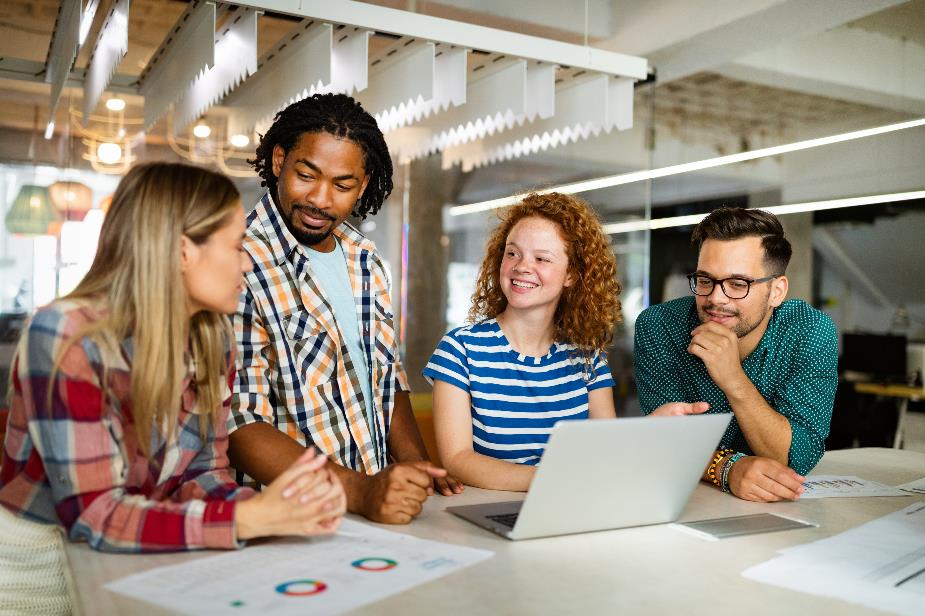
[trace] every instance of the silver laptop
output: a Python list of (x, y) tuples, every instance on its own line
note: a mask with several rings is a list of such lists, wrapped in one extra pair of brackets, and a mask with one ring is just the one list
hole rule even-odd
[(678, 518), (690, 497), (731, 419), (732, 414), (701, 415), (559, 422), (553, 429), (539, 467), (525, 500), (449, 507), (447, 511), (512, 540), (551, 536), (670, 522)]

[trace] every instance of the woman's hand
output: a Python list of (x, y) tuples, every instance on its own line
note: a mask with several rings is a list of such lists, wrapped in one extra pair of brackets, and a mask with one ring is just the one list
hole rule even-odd
[(325, 467), (327, 459), (310, 447), (297, 461), (261, 492), (252, 498), (237, 503), (235, 515), (237, 538), (241, 540), (264, 536), (294, 535), (307, 536), (332, 533), (336, 531), (346, 510), (346, 497), (339, 479)]

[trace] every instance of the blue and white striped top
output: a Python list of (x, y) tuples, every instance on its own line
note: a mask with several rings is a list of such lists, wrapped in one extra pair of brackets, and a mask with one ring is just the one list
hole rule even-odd
[(605, 356), (599, 352), (594, 355), (591, 369), (585, 367), (584, 359), (576, 354), (574, 345), (554, 343), (545, 357), (532, 357), (517, 353), (511, 346), (495, 318), (454, 329), (445, 335), (434, 352), (423, 372), (428, 381), (440, 380), (460, 388), (470, 394), (474, 452), (506, 461), (534, 465), (539, 462), (553, 426), (559, 420), (588, 419), (588, 391), (615, 385)]

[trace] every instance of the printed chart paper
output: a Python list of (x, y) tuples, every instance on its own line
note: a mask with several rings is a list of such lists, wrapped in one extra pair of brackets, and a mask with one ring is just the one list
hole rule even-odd
[(838, 497), (902, 496), (910, 496), (911, 494), (900, 489), (892, 487), (873, 481), (853, 476), (809, 475), (803, 485), (806, 491), (800, 496), (800, 500), (817, 498)]
[(776, 558), (746, 570), (742, 574), (745, 578), (811, 594), (825, 596), (910, 616), (922, 616), (925, 603), (925, 502), (919, 502), (903, 509), (831, 537), (786, 550)]
[(925, 478), (923, 478), (918, 480), (897, 486), (901, 490), (908, 492), (920, 494), (925, 494)]
[(414, 538), (345, 519), (338, 534), (330, 537), (303, 539), (292, 538), (181, 564), (161, 567), (120, 579), (105, 585), (108, 590), (153, 603), (182, 613), (199, 615), (216, 614), (304, 615), (337, 614), (409, 589), (489, 558), (492, 552)]

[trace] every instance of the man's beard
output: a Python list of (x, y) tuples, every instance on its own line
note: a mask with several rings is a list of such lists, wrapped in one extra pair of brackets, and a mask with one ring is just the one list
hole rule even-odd
[(315, 218), (325, 219), (331, 221), (337, 220), (325, 212), (311, 205), (297, 204), (293, 203), (289, 218), (284, 217), (284, 221), (288, 229), (299, 243), (308, 246), (314, 246), (326, 240), (332, 233), (334, 226), (333, 224), (325, 230), (315, 231), (308, 231), (297, 228), (294, 222), (300, 211), (304, 212)]
[(738, 322), (732, 329), (738, 338), (743, 338), (755, 330), (764, 319), (770, 307), (764, 302), (764, 309), (758, 318), (754, 321), (750, 321), (745, 318), (739, 310), (731, 310), (719, 307), (710, 303), (705, 304), (702, 309), (698, 307), (698, 315), (702, 323), (706, 323), (710, 321), (710, 316), (706, 313), (709, 311), (726, 316), (732, 316), (737, 318)]

